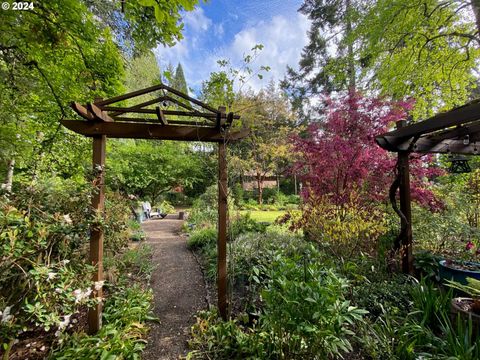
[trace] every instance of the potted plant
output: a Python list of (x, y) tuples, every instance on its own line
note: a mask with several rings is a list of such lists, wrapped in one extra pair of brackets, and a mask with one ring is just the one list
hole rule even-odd
[(467, 286), (467, 279), (472, 278), (480, 280), (480, 263), (464, 261), (446, 259), (448, 260), (441, 260), (439, 263), (440, 267), (439, 272), (440, 279), (444, 281), (450, 280)]
[[(480, 280), (480, 263), (469, 261), (447, 259), (439, 261), (439, 274), (440, 278), (443, 282), (452, 281), (459, 283), (463, 285), (467, 285), (468, 278)], [(476, 255), (479, 255), (479, 249), (475, 249), (474, 245), (470, 240), (466, 245), (465, 250), (470, 252), (474, 250)]]
[(480, 280), (473, 278), (467, 278), (467, 284), (461, 284), (454, 281), (448, 281), (447, 285), (467, 295), (467, 297), (454, 297), (451, 301), (451, 310), (452, 320), (453, 320), (459, 317), (467, 321), (472, 320), (472, 327), (477, 334), (480, 327)]

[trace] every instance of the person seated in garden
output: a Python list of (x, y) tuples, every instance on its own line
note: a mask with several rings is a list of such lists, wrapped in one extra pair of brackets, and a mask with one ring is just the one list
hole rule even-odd
[(151, 204), (147, 201), (146, 201), (142, 203), (142, 208), (145, 215), (146, 219), (150, 219), (151, 215)]

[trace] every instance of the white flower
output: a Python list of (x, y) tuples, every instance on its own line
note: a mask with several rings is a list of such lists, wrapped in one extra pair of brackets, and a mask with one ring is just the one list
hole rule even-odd
[(90, 288), (83, 291), (80, 289), (75, 289), (77, 290), (73, 291), (73, 295), (75, 296), (75, 303), (78, 303), (82, 301), (90, 296), (92, 292), (92, 288), (91, 290)]
[(69, 214), (65, 214), (67, 215), (63, 215), (63, 220), (64, 218), (65, 223), (70, 224), (72, 224), (72, 220)]
[(64, 291), (60, 288), (55, 288), (55, 292), (60, 294), (61, 293)]
[(94, 287), (96, 291), (101, 290), (105, 282), (106, 281), (97, 281), (94, 283)]
[(60, 331), (66, 328), (70, 322), (70, 319), (72, 315), (71, 314), (69, 315), (64, 316), (64, 320), (60, 322), (58, 326), (58, 330)]
[(52, 272), (50, 272), (46, 275), (48, 276), (48, 280), (51, 280), (55, 278), (57, 274), (58, 273)]
[(1, 321), (2, 323), (6, 323), (10, 321), (13, 317), (14, 316), (10, 314), (11, 308), (11, 306), (7, 306), (3, 312), (0, 312), (0, 313), (2, 317)]
[(77, 289), (73, 291), (73, 295), (75, 296), (75, 303), (79, 303), (83, 298), (83, 293), (81, 289)]
[(41, 352), (45, 351), (45, 346), (42, 346), (40, 349), (40, 351), (43, 351)]

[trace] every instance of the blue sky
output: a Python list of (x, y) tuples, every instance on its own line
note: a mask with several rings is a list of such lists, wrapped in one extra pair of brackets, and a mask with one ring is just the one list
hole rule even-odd
[(200, 89), (202, 81), (208, 79), (210, 72), (218, 70), (217, 59), (230, 59), (234, 66), (240, 66), (244, 54), (248, 54), (251, 48), (257, 44), (262, 43), (264, 48), (251, 66), (257, 68), (263, 65), (270, 66), (271, 70), (265, 76), (263, 80), (253, 76), (246, 85), (257, 91), (267, 85), (270, 79), (282, 80), (287, 65), (296, 66), (300, 57), (301, 49), (306, 45), (309, 22), (305, 17), (297, 12), (302, 0), (210, 0), (206, 3), (200, 4), (195, 11), (186, 14), (185, 18), (184, 39), (171, 48), (160, 46), (154, 51), (162, 71), (170, 61), (175, 67), (178, 62), (182, 63), (188, 85), (196, 91)]

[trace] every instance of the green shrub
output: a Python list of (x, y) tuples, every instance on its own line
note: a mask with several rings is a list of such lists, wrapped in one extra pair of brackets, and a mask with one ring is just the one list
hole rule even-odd
[(207, 188), (206, 192), (193, 202), (193, 205), (188, 219), (189, 223), (193, 224), (197, 227), (208, 227), (216, 224), (218, 217), (218, 189), (216, 185)]
[(256, 221), (252, 219), (250, 213), (240, 214), (236, 217), (234, 219), (230, 224), (229, 228), (229, 232), (230, 240), (233, 240), (242, 234), (250, 232), (256, 232), (265, 233), (267, 226)]
[(278, 257), (273, 259), (271, 270), (266, 273), (269, 280), (266, 287), (262, 292), (263, 306), (259, 321), (263, 331), (269, 331), (274, 333), (279, 353), (284, 354), (286, 358), (324, 359), (342, 355), (352, 351), (352, 346), (350, 341), (354, 334), (353, 330), (355, 324), (363, 321), (363, 316), (368, 312), (351, 305), (345, 297), (349, 284), (347, 280), (337, 275), (330, 269), (326, 269), (315, 260), (316, 252), (312, 247), (309, 254), (301, 255), (291, 258)]
[(288, 197), (286, 203), (288, 204), (292, 204), (299, 205), (300, 203), (300, 196), (298, 195), (288, 195)]
[(311, 245), (300, 254), (288, 258), (279, 254), (264, 254), (265, 266), (250, 267), (252, 278), (258, 288), (263, 288), (261, 306), (258, 310), (259, 319), (249, 324), (248, 316), (241, 316), (237, 319), (223, 322), (217, 319), (214, 313), (202, 313), (193, 329), (193, 339), (190, 344), (195, 350), (189, 354), (189, 358), (242, 359), (324, 359), (341, 356), (352, 350), (351, 340), (354, 336), (353, 330), (355, 325), (363, 321), (363, 315), (367, 312), (351, 305), (345, 298), (348, 286), (348, 281), (338, 276), (333, 271), (323, 268), (315, 259), (317, 252)]
[(166, 199), (159, 204), (154, 207), (156, 209), (160, 209), (158, 210), (162, 213), (169, 214), (175, 213), (175, 209), (173, 205), (169, 202)]
[[(386, 311), (391, 314), (402, 316), (406, 316), (411, 309), (411, 291), (414, 286), (412, 280), (402, 275), (394, 275), (388, 276), (385, 274), (384, 279), (380, 279), (376, 281), (370, 281), (367, 279), (358, 282), (353, 288), (351, 300), (358, 306), (369, 310), (370, 316), (375, 318), (381, 316)], [(378, 272), (384, 269), (377, 269)]]
[(240, 206), (243, 204), (244, 200), (244, 190), (241, 184), (242, 183), (237, 183), (233, 186), (232, 191), (232, 193), (234, 201), (234, 203), (236, 206)]
[(79, 359), (139, 359), (140, 355), (146, 344), (144, 338), (149, 328), (144, 323), (148, 320), (154, 320), (151, 314), (151, 303), (154, 295), (151, 290), (146, 291), (137, 285), (130, 286), (112, 289), (113, 295), (107, 299), (104, 307), (103, 318), (103, 326), (97, 334), (91, 336), (81, 333), (64, 337), (61, 346), (52, 353), (50, 358), (56, 360)]
[[(278, 191), (276, 187), (274, 188), (263, 188), (262, 197), (263, 203), (273, 203)], [(258, 189), (255, 189), (254, 192), (256, 196), (257, 198), (258, 196)]]
[(406, 315), (393, 313), (385, 309), (381, 315), (374, 321), (364, 326), (360, 326), (358, 333), (366, 356), (375, 359), (409, 359), (414, 360), (421, 356), (426, 359), (478, 359), (480, 354), (480, 340), (473, 334), (472, 323), (461, 318), (451, 319), (450, 308), (451, 293), (442, 291), (434, 286), (432, 282), (423, 278), (420, 283), (416, 284), (410, 289), (412, 305), (412, 311)]
[(145, 244), (143, 244), (131, 249), (127, 249), (120, 253), (113, 256), (109, 256), (104, 259), (105, 276), (109, 284), (120, 284), (136, 280), (140, 282), (148, 281), (150, 278), (154, 268), (151, 259), (153, 251), (152, 247)]
[(196, 250), (202, 249), (215, 244), (217, 239), (217, 230), (214, 228), (205, 228), (199, 229), (191, 233), (187, 241), (187, 245), (189, 249)]
[(222, 321), (218, 316), (217, 311), (201, 311), (197, 316), (196, 324), (192, 328), (192, 338), (189, 342), (190, 348), (195, 349), (188, 354), (187, 359), (229, 359), (271, 359), (270, 354), (266, 353), (264, 346), (267, 342), (265, 336), (261, 335), (241, 324), (241, 321), (235, 319), (227, 321)]
[(275, 204), (279, 206), (281, 206), (285, 205), (288, 201), (288, 196), (282, 193), (277, 191), (277, 193), (270, 199), (270, 203)]
[(298, 205), (294, 204), (287, 204), (286, 206), (285, 204), (284, 210), (290, 211), (293, 210), (298, 210)]
[(176, 206), (187, 205), (189, 205), (190, 201), (190, 200), (184, 193), (171, 191), (164, 195), (166, 201)]
[(128, 202), (118, 194), (108, 192), (105, 209), (105, 220), (95, 218), (90, 206), (91, 184), (81, 183), (54, 178), (33, 186), (21, 188), (9, 197), (0, 199), (0, 271), (0, 312), (7, 310), (9, 321), (0, 322), (0, 338), (7, 343), (18, 337), (19, 331), (29, 331), (37, 326), (46, 330), (63, 330), (63, 325), (70, 316), (89, 303), (89, 291), (92, 285), (91, 278), (93, 268), (87, 265), (89, 242), (89, 232), (92, 225), (103, 227), (105, 231), (105, 255), (109, 256), (120, 252), (128, 243), (129, 232), (128, 223), (131, 213)]
[(248, 199), (247, 201), (243, 203), (242, 208), (242, 209), (247, 210), (259, 210), (260, 206), (257, 201), (256, 199)]

